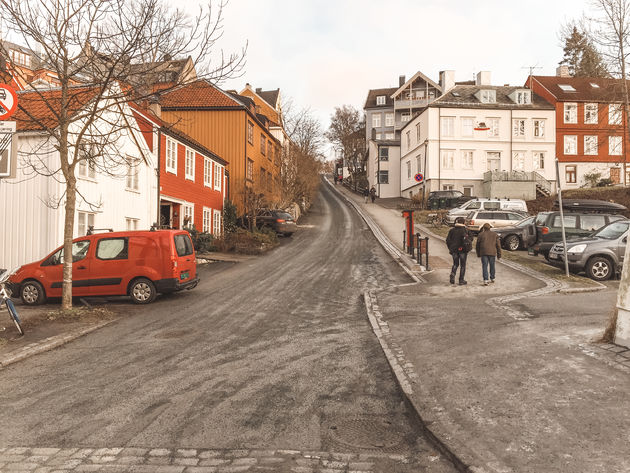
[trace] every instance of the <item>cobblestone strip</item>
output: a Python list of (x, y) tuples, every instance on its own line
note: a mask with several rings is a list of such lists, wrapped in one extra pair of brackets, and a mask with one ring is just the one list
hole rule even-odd
[(76, 330), (68, 334), (49, 337), (38, 342), (27, 345), (14, 352), (4, 355), (0, 360), (0, 368), (22, 360), (29, 357), (61, 346), (114, 322), (117, 319), (113, 319), (90, 326), (86, 328)]
[(0, 448), (0, 470), (4, 473), (22, 472), (43, 473), (82, 472), (139, 473), (199, 473), (285, 471), (300, 473), (328, 472), (333, 473), (366, 473), (375, 471), (375, 462), (388, 461), (391, 465), (391, 471), (398, 471), (396, 465), (410, 464), (410, 458), (402, 455), (317, 452), (293, 450), (255, 450), (243, 449), (237, 450), (138, 448), (37, 448), (15, 447), (13, 448)]

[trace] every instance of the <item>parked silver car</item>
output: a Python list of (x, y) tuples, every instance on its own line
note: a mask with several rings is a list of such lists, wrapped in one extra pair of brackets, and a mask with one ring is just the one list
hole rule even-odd
[[(569, 268), (572, 272), (579, 272), (584, 271), (592, 280), (603, 281), (608, 279), (621, 269), (623, 263), (628, 234), (628, 230), (630, 226), (630, 220), (620, 220), (609, 224), (587, 237), (567, 241), (567, 256)], [(564, 267), (564, 244), (560, 242), (553, 245), (549, 253), (549, 262), (555, 266)]]

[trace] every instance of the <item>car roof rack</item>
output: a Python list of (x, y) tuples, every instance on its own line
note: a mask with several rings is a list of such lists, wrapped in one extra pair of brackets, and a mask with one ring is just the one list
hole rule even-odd
[(91, 235), (95, 232), (101, 231), (104, 232), (113, 232), (113, 229), (110, 228), (96, 229), (92, 226), (89, 226), (87, 231), (86, 234), (87, 235)]

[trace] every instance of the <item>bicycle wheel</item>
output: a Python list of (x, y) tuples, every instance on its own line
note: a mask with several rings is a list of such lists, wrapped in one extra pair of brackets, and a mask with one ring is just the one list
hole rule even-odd
[(24, 332), (16, 309), (13, 303), (9, 298), (5, 302), (6, 305), (10, 315), (12, 319), (15, 324), (17, 329), (20, 334), (20, 335), (24, 335)]

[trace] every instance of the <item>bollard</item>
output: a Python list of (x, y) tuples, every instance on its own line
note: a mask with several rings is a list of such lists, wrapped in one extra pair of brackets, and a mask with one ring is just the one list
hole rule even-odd
[(417, 264), (420, 265), (421, 265), (422, 260), (421, 245), (421, 236), (419, 232), (416, 235), (417, 258)]
[(406, 247), (406, 230), (403, 230), (403, 247), (402, 245), (403, 251), (405, 251)]
[(425, 254), (426, 264), (425, 266), (427, 271), (430, 270), (429, 259), (429, 237), (425, 237)]

